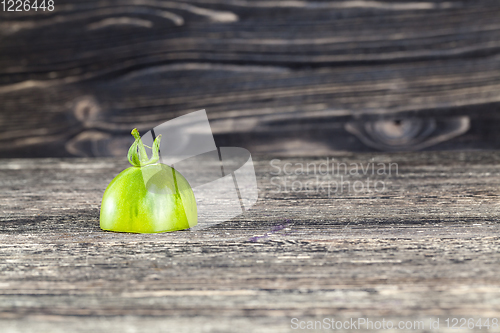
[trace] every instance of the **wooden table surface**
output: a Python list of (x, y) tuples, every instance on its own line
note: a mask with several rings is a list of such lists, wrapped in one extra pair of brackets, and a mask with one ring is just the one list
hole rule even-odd
[[(283, 158), (272, 163), (279, 166), (289, 163), (287, 171), (297, 171), (298, 175), (273, 174), (278, 170), (270, 164), (274, 157), (254, 157), (259, 189), (259, 201), (251, 210), (230, 221), (202, 230), (155, 234), (126, 234), (100, 231), (98, 218), (101, 198), (107, 183), (128, 164), (124, 159), (3, 159), (0, 163), (0, 332), (293, 332), (291, 319), (308, 320), (363, 318), (374, 320), (425, 321), (426, 328), (415, 331), (428, 331), (429, 318), (440, 319), (440, 331), (445, 331), (446, 318), (500, 318), (500, 259), (499, 224), (500, 152), (427, 152), (396, 154), (360, 154), (335, 157), (335, 161), (349, 166), (375, 163), (375, 174), (342, 174), (317, 175), (320, 181), (355, 180), (384, 182), (385, 190), (370, 193), (359, 191), (328, 194), (322, 190), (298, 191), (277, 190), (287, 182), (316, 180), (316, 175), (298, 172), (301, 163), (321, 164), (327, 157)], [(377, 175), (378, 164), (397, 163), (397, 173)]]

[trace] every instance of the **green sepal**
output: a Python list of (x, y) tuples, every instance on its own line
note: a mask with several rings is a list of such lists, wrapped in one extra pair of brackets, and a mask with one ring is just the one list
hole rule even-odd
[(129, 149), (127, 157), (129, 161), (133, 166), (140, 167), (151, 164), (157, 163), (159, 159), (159, 152), (161, 137), (161, 135), (155, 138), (152, 149), (152, 157), (149, 159), (147, 153), (138, 131), (135, 127), (131, 133), (134, 136), (135, 140)]

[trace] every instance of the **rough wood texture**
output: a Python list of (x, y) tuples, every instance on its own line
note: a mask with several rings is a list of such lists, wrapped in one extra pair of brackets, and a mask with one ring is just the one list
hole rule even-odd
[[(368, 151), (377, 146), (377, 136), (369, 146), (344, 128), (347, 122), (427, 116), (447, 125), (451, 116), (470, 117), (470, 129), (467, 134), (447, 142), (435, 141), (444, 131), (441, 125), (418, 140), (438, 145), (434, 149), (499, 149), (498, 122), (500, 79), (500, 31), (499, 26), (500, 2), (484, 0), (462, 1), (248, 1), (244, 0), (140, 1), (59, 1), (54, 12), (0, 13), (0, 126), (0, 153), (4, 157), (62, 156), (120, 156), (130, 143), (128, 134), (133, 127), (147, 130), (178, 115), (206, 108), (219, 143), (247, 147), (253, 152), (329, 153), (343, 151)], [(396, 147), (403, 150), (419, 148), (422, 144), (412, 142)]]
[[(334, 163), (398, 163), (398, 170), (389, 175), (332, 174), (318, 177), (320, 181), (357, 180), (385, 181), (386, 190), (378, 193), (339, 193), (329, 196), (324, 192), (278, 192), (276, 185), (292, 180), (303, 182), (314, 179), (314, 175), (300, 174), (286, 179), (270, 164), (271, 158), (255, 161), (261, 198), (252, 210), (235, 219), (205, 230), (146, 235), (103, 232), (98, 227), (99, 203), (106, 184), (128, 164), (124, 160), (62, 159), (13, 159), (0, 161), (0, 326), (3, 332), (145, 332), (290, 332), (292, 317), (309, 320), (331, 317), (336, 319), (366, 317), (376, 320), (423, 320), (453, 317), (500, 318), (500, 259), (499, 224), (500, 153), (427, 153), (373, 155), (365, 154), (337, 157)], [(283, 159), (272, 163), (281, 167), (286, 163), (323, 163), (327, 158)], [(298, 164), (286, 171), (300, 170)]]

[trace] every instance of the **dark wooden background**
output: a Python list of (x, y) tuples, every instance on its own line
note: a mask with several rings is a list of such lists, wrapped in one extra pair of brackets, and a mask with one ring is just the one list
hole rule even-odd
[(351, 151), (433, 149), (498, 149), (500, 145), (499, 125), (500, 93), (500, 2), (495, 0), (445, 1), (298, 1), (201, 0), (183, 1), (132, 0), (112, 1), (56, 1), (54, 12), (0, 12), (0, 157), (74, 156), (123, 156), (131, 141), (130, 130), (135, 127), (145, 131), (176, 116), (206, 108), (218, 144), (244, 146), (254, 153), (317, 154)]

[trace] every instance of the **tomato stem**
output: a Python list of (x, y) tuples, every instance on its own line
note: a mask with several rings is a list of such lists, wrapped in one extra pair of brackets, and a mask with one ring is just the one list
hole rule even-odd
[(149, 159), (146, 150), (141, 138), (138, 129), (134, 128), (131, 133), (134, 136), (135, 140), (128, 152), (127, 156), (129, 161), (133, 166), (140, 167), (158, 162), (159, 158), (159, 150), (161, 138), (160, 134), (154, 141), (152, 149), (152, 157)]

